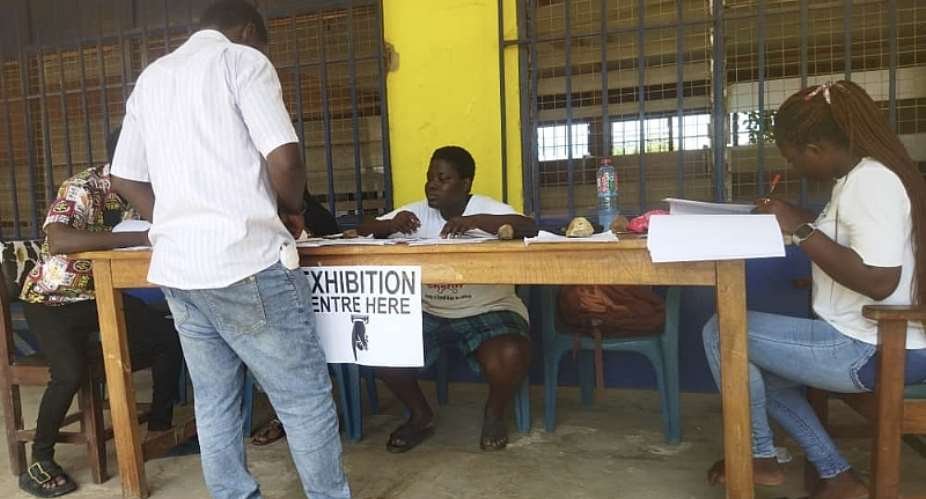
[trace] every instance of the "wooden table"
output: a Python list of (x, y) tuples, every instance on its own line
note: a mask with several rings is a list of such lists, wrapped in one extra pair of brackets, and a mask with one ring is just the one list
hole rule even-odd
[[(476, 244), (420, 246), (334, 246), (300, 249), (302, 264), (306, 266), (331, 265), (421, 265), (423, 283), (524, 284), (640, 284), (715, 287), (721, 339), (722, 391), (727, 497), (741, 499), (754, 497), (753, 481), (750, 408), (748, 391), (745, 270), (743, 261), (701, 262), (658, 264), (652, 263), (644, 240), (623, 240), (615, 243), (562, 243), (525, 246), (521, 241), (495, 241)], [(112, 417), (124, 498), (145, 498), (148, 494), (135, 411), (135, 394), (126, 338), (120, 289), (152, 286), (145, 280), (151, 253), (144, 251), (85, 252), (78, 257), (92, 260)]]

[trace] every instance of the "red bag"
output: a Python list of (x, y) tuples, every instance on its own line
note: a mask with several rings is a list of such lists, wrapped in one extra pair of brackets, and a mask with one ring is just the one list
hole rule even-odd
[(650, 219), (653, 215), (668, 215), (668, 212), (661, 210), (651, 210), (631, 220), (628, 225), (628, 230), (632, 232), (641, 233), (647, 233)]

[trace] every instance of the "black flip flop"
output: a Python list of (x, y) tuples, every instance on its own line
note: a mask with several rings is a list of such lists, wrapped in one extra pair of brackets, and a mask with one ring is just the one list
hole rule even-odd
[(390, 434), (386, 447), (387, 451), (394, 453), (403, 453), (408, 451), (415, 447), (434, 434), (434, 427), (432, 423), (420, 428), (409, 423), (405, 423)]
[(503, 419), (490, 417), (486, 409), (484, 416), (480, 439), (480, 448), (484, 451), (499, 451), (505, 449), (508, 443), (508, 435), (506, 422)]
[[(58, 464), (53, 461), (48, 460), (34, 462), (19, 478), (19, 488), (35, 497), (46, 498), (58, 497), (73, 492), (77, 489), (77, 485), (63, 470)], [(44, 485), (50, 482), (58, 480), (60, 478), (64, 478), (64, 484), (51, 487), (45, 487)]]

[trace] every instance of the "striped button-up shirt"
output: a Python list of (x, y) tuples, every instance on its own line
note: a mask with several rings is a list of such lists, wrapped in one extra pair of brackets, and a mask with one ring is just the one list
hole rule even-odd
[(293, 239), (278, 217), (276, 200), (263, 159), (277, 147), (298, 141), (283, 100), (278, 76), (267, 56), (252, 48), (231, 42), (217, 30), (201, 30), (173, 52), (146, 67), (128, 101), (120, 139), (113, 159), (112, 176), (150, 183), (156, 197), (149, 237), (154, 248), (148, 278), (151, 283), (181, 289), (211, 289), (224, 287), (260, 271), (279, 261), (281, 245)]

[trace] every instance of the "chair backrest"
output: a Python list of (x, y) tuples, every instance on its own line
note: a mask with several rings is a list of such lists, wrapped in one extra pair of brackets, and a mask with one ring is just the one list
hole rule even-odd
[(42, 242), (37, 240), (21, 240), (17, 241), (7, 241), (0, 243), (1, 250), (0, 255), (0, 270), (3, 276), (3, 285), (6, 289), (7, 295), (11, 301), (16, 301), (27, 276), (40, 260)]
[(908, 385), (905, 389), (905, 393), (904, 395), (906, 399), (926, 399), (926, 383), (915, 385)]
[[(17, 342), (11, 312), (11, 306), (18, 300), (21, 289), (26, 277), (39, 262), (42, 241), (28, 240), (21, 241), (7, 241), (0, 243), (0, 288), (0, 361), (13, 362), (15, 355), (17, 343), (29, 344), (26, 340), (21, 338), (22, 342)], [(33, 352), (22, 352), (27, 354)]]

